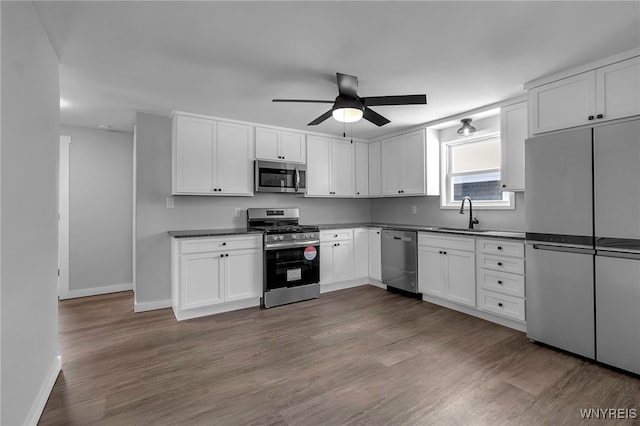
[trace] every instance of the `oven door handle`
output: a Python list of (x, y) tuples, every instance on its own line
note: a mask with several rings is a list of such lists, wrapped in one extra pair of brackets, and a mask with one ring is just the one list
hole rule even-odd
[(296, 248), (310, 246), (316, 246), (320, 244), (320, 240), (310, 240), (312, 241), (290, 242), (266, 243), (264, 247), (266, 251), (267, 250), (273, 250), (291, 248)]

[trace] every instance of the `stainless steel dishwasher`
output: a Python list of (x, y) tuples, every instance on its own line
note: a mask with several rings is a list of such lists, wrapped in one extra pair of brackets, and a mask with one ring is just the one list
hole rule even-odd
[(413, 231), (390, 230), (382, 230), (381, 252), (382, 268), (382, 282), (390, 287), (412, 293), (417, 296), (422, 296), (418, 293), (417, 274), (417, 232)]

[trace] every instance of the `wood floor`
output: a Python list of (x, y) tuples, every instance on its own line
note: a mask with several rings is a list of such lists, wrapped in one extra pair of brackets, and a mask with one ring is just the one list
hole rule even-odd
[[(41, 418), (41, 425), (371, 425), (572, 425), (582, 423), (579, 409), (636, 409), (640, 418), (640, 379), (529, 342), (523, 333), (437, 306), (387, 292), (369, 285), (321, 295), (320, 299), (265, 310), (254, 308), (177, 323), (170, 309), (134, 314), (132, 292), (70, 300), (60, 302), (60, 341), (64, 366)], [(612, 421), (616, 425), (640, 423), (639, 419)], [(607, 424), (592, 420), (583, 423)]]

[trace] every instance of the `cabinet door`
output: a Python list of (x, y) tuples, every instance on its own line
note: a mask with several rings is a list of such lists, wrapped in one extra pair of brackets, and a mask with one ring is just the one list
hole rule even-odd
[(332, 241), (328, 242), (321, 242), (320, 245), (320, 284), (330, 283), (335, 281), (334, 274), (334, 249), (336, 243)]
[(381, 281), (381, 240), (380, 229), (368, 229), (368, 271), (369, 277), (376, 280)]
[(252, 186), (252, 170), (251, 163), (252, 151), (251, 147), (253, 143), (252, 138), (252, 128), (249, 126), (231, 123), (218, 122), (217, 155), (218, 187), (221, 195), (232, 194), (253, 195)]
[(353, 242), (344, 240), (336, 243), (337, 244), (334, 248), (333, 253), (334, 257), (333, 261), (334, 275), (334, 281), (342, 281), (352, 279), (354, 276), (354, 265)]
[(181, 299), (180, 309), (189, 309), (201, 307), (224, 302), (224, 288), (222, 284), (224, 277), (224, 270), (223, 266), (224, 260), (223, 253), (212, 253), (185, 255), (181, 256), (180, 264)]
[(444, 284), (443, 261), (444, 262), (442, 250), (435, 247), (427, 246), (418, 246), (418, 287), (421, 293), (442, 297), (445, 295)]
[(640, 259), (627, 259), (596, 256), (596, 329), (597, 357), (598, 361), (636, 373), (640, 375)]
[(398, 138), (391, 138), (381, 142), (381, 159), (382, 181), (382, 195), (399, 195), (403, 184), (403, 149), (401, 140)]
[(278, 161), (280, 156), (279, 151), (279, 131), (271, 129), (256, 127), (255, 130), (255, 154), (257, 159), (262, 159), (267, 160)]
[(636, 57), (628, 60), (619, 62), (596, 70), (596, 114), (602, 114), (604, 120), (609, 120), (640, 114), (640, 57)]
[(304, 134), (288, 132), (281, 132), (280, 139), (280, 155), (282, 159), (288, 162), (294, 162), (303, 163), (306, 161), (305, 140), (305, 136)]
[(541, 86), (533, 88), (529, 90), (530, 119), (531, 133), (534, 134), (567, 128), (587, 124), (591, 122), (587, 117), (595, 115), (595, 71), (590, 71)]
[(453, 250), (445, 250), (445, 260), (447, 264), (446, 270), (447, 276), (446, 294), (446, 298), (452, 301), (469, 306), (476, 306), (475, 260), (475, 254), (472, 252), (468, 252)]
[(373, 197), (382, 196), (382, 182), (381, 159), (381, 141), (371, 143), (368, 147), (369, 169), (369, 196)]
[(225, 300), (230, 301), (255, 297), (260, 297), (262, 293), (262, 283), (263, 279), (262, 272), (262, 251), (255, 249), (249, 249), (247, 250), (236, 250), (228, 252), (228, 257), (225, 257)]
[(500, 117), (501, 135), (501, 187), (503, 191), (524, 191), (524, 141), (527, 137), (528, 133), (527, 126), (527, 106), (526, 102), (521, 102), (501, 109)]
[(331, 192), (336, 196), (354, 196), (355, 192), (355, 150), (354, 145), (349, 141), (335, 139), (332, 141), (331, 156)]
[(331, 149), (331, 139), (317, 136), (309, 136), (307, 140), (307, 154), (308, 158), (307, 165), (307, 195), (318, 196), (326, 196), (330, 195), (330, 171)]
[(357, 142), (355, 145), (355, 193), (356, 197), (368, 197), (369, 193), (369, 165), (368, 144)]
[(354, 230), (354, 268), (354, 273), (355, 277), (368, 277), (368, 229), (357, 229)]
[(217, 184), (217, 175), (214, 168), (215, 154), (214, 150), (216, 133), (216, 121), (186, 116), (177, 116), (174, 125), (178, 127), (175, 130), (175, 148), (176, 162), (174, 168), (174, 189), (176, 193), (210, 193)]
[(403, 154), (403, 177), (402, 194), (424, 194), (426, 191), (425, 158), (425, 137), (423, 129), (402, 136)]

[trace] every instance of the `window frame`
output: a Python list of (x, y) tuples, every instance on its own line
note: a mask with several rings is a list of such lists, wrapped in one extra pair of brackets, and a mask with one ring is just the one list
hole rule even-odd
[[(501, 168), (497, 168), (465, 172), (451, 173), (451, 148), (460, 145), (474, 143), (496, 139), (502, 148), (500, 136), (500, 132), (496, 132), (476, 137), (466, 138), (463, 140), (458, 139), (441, 143), (441, 165), (440, 169), (441, 173), (441, 182), (440, 205), (440, 209), (460, 209), (461, 201), (453, 201), (453, 177), (458, 176), (472, 175), (482, 173), (490, 173), (501, 172)], [(502, 191), (506, 196), (506, 200), (472, 200), (474, 209), (487, 210), (511, 210), (515, 209), (515, 197), (513, 192)], [(502, 155), (500, 155), (500, 163), (502, 160)]]

